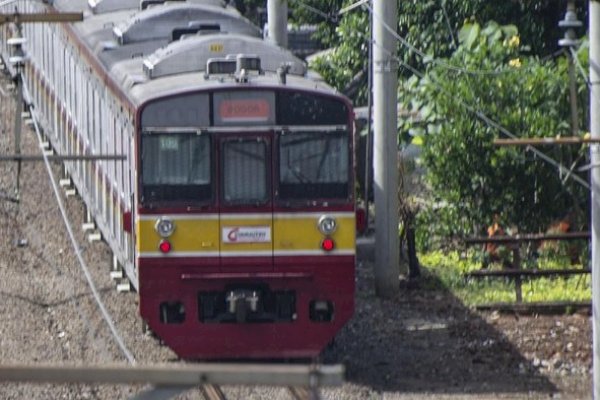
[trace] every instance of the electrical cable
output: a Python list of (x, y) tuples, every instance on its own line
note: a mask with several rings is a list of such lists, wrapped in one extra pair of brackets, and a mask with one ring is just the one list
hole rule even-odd
[(340, 16), (361, 6), (367, 3), (371, 3), (371, 0), (359, 0), (354, 3), (348, 6), (341, 9), (337, 12), (337, 15)]
[(296, 3), (319, 16), (327, 20), (331, 20), (331, 15), (324, 12), (300, 0), (292, 0)]
[[(453, 97), (460, 105), (470, 112), (487, 125), (497, 130), (507, 136), (514, 139), (519, 137), (489, 117), (480, 110), (468, 104), (462, 100), (457, 98), (453, 94), (449, 93), (434, 79), (430, 77), (430, 81), (434, 84), (437, 89), (446, 94)], [(526, 146), (526, 150), (530, 151), (542, 159), (556, 168), (561, 174), (565, 174), (584, 187), (589, 190), (590, 184), (577, 175), (573, 175), (571, 170), (545, 154), (531, 145)], [(385, 51), (398, 62), (402, 66), (418, 77), (425, 78), (424, 74), (408, 64), (402, 61), (401, 59), (382, 47), (374, 41), (372, 41), (373, 45), (374, 45)], [(360, 35), (369, 40), (364, 34), (360, 33)]]
[(447, 2), (444, 0), (442, 0), (440, 4), (442, 9), (447, 26), (451, 37), (452, 43), (452, 45), (454, 49), (458, 48), (458, 42), (455, 37), (454, 34), (450, 21), (445, 4)]
[(511, 73), (516, 73), (522, 71), (523, 69), (519, 70), (512, 68), (508, 68), (500, 70), (474, 70), (452, 65), (437, 58), (432, 58), (406, 40), (405, 38), (400, 35), (393, 29), (379, 16), (375, 13), (371, 7), (367, 5), (363, 5), (382, 25), (387, 31), (391, 34), (405, 47), (418, 55), (423, 59), (424, 63), (431, 63), (452, 71), (472, 75), (485, 75), (496, 76)]
[[(578, 176), (571, 173), (572, 171), (534, 147), (530, 145), (525, 150), (530, 151), (548, 163), (557, 168), (560, 173), (565, 173), (578, 183), (590, 191), (590, 184)], [(483, 122), (487, 125), (499, 131), (510, 138), (518, 138), (518, 136), (508, 130), (484, 114), (484, 113), (459, 99), (459, 104), (475, 115)], [(461, 72), (478, 75), (499, 75), (509, 72), (514, 73), (523, 71), (523, 69), (516, 69), (497, 71), (469, 70), (462, 68), (452, 66), (439, 60), (433, 59), (432, 62), (444, 68)], [(362, 7), (367, 9), (371, 15), (379, 21), (384, 27), (389, 32), (403, 44), (408, 48), (421, 56), (425, 58), (426, 55), (398, 34), (373, 11), (371, 7), (363, 3)], [(387, 52), (401, 65), (422, 79), (425, 75), (409, 65), (370, 38), (366, 37), (362, 32), (357, 32), (357, 34)], [(431, 80), (439, 90), (449, 95), (433, 78)], [(326, 14), (318, 10), (320, 14)]]
[(586, 85), (588, 89), (592, 95), (599, 99), (600, 94), (596, 89), (595, 91), (593, 87), (594, 85), (583, 67), (577, 55), (577, 52), (572, 48), (570, 48), (571, 55), (578, 70), (580, 74), (586, 83)]

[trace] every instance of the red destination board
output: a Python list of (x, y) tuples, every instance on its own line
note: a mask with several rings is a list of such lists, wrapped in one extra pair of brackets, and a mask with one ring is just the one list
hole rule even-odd
[(224, 122), (256, 122), (269, 121), (271, 112), (269, 102), (265, 99), (236, 99), (234, 100), (221, 100), (219, 107), (219, 117)]

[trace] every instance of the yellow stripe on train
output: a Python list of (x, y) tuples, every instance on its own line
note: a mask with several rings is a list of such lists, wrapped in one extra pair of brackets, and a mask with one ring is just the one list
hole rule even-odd
[[(211, 217), (203, 218), (193, 217), (195, 218), (174, 218), (175, 228), (174, 233), (167, 239), (171, 242), (173, 250), (172, 253), (209, 252), (213, 253), (219, 251), (219, 220)], [(139, 254), (157, 252), (159, 244), (163, 238), (158, 234), (155, 228), (156, 222), (159, 217), (149, 219), (143, 219), (137, 223), (137, 247)]]
[[(310, 253), (321, 250), (321, 241), (326, 237), (318, 230), (318, 223), (321, 213), (285, 214), (277, 213), (272, 218), (270, 214), (255, 214), (241, 215), (231, 214), (219, 215), (170, 216), (175, 224), (175, 230), (168, 239), (172, 246), (171, 256), (190, 254), (200, 257), (204, 254), (212, 256), (220, 252), (223, 256), (246, 253), (267, 254), (272, 251), (276, 253)], [(340, 213), (335, 216), (337, 228), (330, 237), (335, 241), (335, 249), (331, 254), (354, 254), (355, 244), (355, 218), (353, 213)], [(162, 239), (156, 231), (155, 226), (158, 216), (152, 217), (144, 216), (137, 224), (137, 249), (141, 256), (155, 254)]]

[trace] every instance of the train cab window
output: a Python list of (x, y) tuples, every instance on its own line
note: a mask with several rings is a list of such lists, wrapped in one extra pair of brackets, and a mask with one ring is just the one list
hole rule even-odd
[(198, 203), (205, 203), (212, 198), (210, 139), (208, 135), (199, 135), (195, 133), (143, 133), (142, 138), (142, 202), (147, 203), (173, 202)]
[(265, 140), (254, 138), (227, 140), (223, 142), (222, 154), (223, 164), (223, 198), (226, 203), (233, 204), (262, 204), (267, 203), (270, 197), (268, 193), (267, 175), (268, 171), (267, 164), (268, 145)]
[(279, 141), (279, 173), (278, 198), (282, 200), (307, 199), (346, 199), (349, 195), (349, 153), (348, 134), (344, 132), (327, 133), (319, 132), (298, 132), (281, 134)]

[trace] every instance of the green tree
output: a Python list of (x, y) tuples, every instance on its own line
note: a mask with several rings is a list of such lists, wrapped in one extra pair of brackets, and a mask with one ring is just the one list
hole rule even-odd
[[(420, 113), (425, 122), (424, 126), (414, 128), (413, 133), (422, 134), (424, 158), (432, 191), (443, 206), (435, 212), (446, 214), (445, 229), (449, 227), (457, 233), (466, 233), (487, 226), (495, 213), (502, 215), (504, 222), (516, 226), (523, 231), (536, 231), (545, 228), (551, 220), (564, 216), (568, 210), (584, 210), (590, 193), (585, 188), (559, 174), (557, 169), (522, 148), (493, 146), (493, 139), (502, 135), (496, 127), (482, 120), (482, 114), (520, 137), (534, 137), (564, 135), (570, 135), (567, 77), (567, 62), (565, 56), (554, 59), (542, 59), (536, 56), (523, 56), (520, 51), (522, 47), (516, 26), (501, 26), (491, 21), (483, 29), (476, 23), (467, 23), (459, 33), (459, 48), (441, 63), (432, 65), (422, 78), (413, 77), (404, 82), (400, 90), (405, 107)], [(568, 166), (585, 157), (585, 149), (567, 147), (544, 148), (551, 157)], [(447, 67), (458, 64), (474, 73), (466, 73)], [(584, 82), (580, 82), (582, 97), (585, 92)]]
[[(433, 58), (450, 56), (457, 46), (457, 32), (466, 20), (477, 20), (481, 21), (494, 20), (501, 24), (512, 24), (517, 27), (529, 45), (527, 50), (531, 55), (546, 56), (556, 51), (558, 39), (564, 34), (557, 28), (558, 21), (562, 19), (566, 10), (565, 6), (559, 6), (555, 0), (528, 0), (492, 2), (488, 0), (426, 0), (422, 1), (399, 1), (398, 34), (417, 49), (428, 56), (428, 60)], [(339, 17), (334, 17), (336, 11), (355, 2), (355, 0), (290, 0), (290, 7), (293, 11), (293, 20), (299, 23), (318, 23), (320, 27), (319, 35), (332, 50), (323, 58), (317, 61), (314, 66), (329, 83), (341, 90), (346, 87), (362, 72), (366, 72), (368, 67), (369, 15), (365, 9), (356, 9)], [(422, 70), (427, 61), (406, 46), (399, 45), (400, 60), (410, 66)], [(363, 87), (354, 98), (356, 104), (366, 104), (366, 89)], [(580, 4), (579, 15), (581, 21), (587, 21), (585, 8)], [(400, 69), (401, 76), (407, 77), (412, 74), (408, 69)], [(311, 8), (323, 12), (313, 12)], [(326, 19), (323, 14), (331, 16)]]

